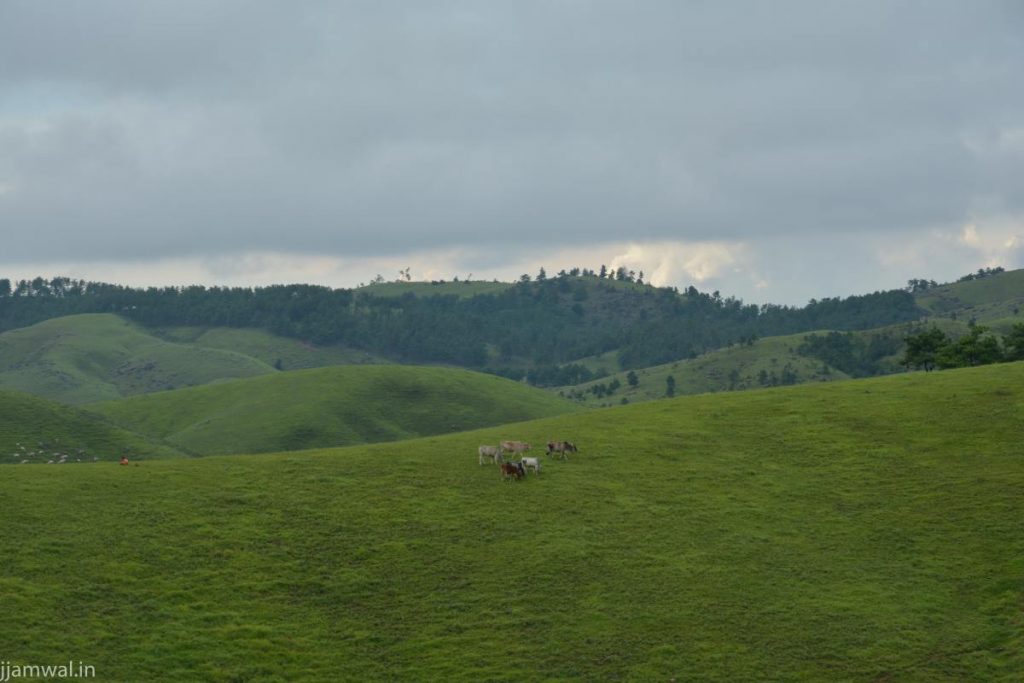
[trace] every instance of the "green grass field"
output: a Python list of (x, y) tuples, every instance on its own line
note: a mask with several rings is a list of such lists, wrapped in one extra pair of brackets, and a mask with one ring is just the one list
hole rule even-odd
[(112, 314), (84, 314), (53, 319), (28, 327), (0, 334), (0, 388), (17, 390), (68, 403), (80, 404), (148, 392), (201, 384), (220, 379), (248, 377), (276, 372), (266, 363), (234, 351), (167, 342), (153, 336), (138, 326)]
[(133, 458), (170, 457), (183, 455), (180, 451), (118, 427), (81, 409), (47, 400), (22, 392), (0, 391), (0, 464), (33, 464), (59, 461), (61, 455), (67, 455), (67, 463), (118, 460), (123, 453)]
[[(667, 681), (1020, 681), (1024, 676), (1024, 466), (1019, 442), (1024, 419), (1024, 363), (756, 391), (691, 396), (399, 443), (287, 454), (144, 462), (140, 466), (14, 467), (0, 481), (5, 547), (0, 556), (0, 641), (5, 659), (15, 663), (84, 660), (103, 681), (582, 680)], [(546, 462), (542, 475), (504, 484), (493, 466), (478, 466), (475, 447), (504, 437), (540, 441), (550, 437), (576, 440), (582, 451), (567, 462)]]
[(577, 406), (546, 391), (490, 375), (451, 368), (389, 365), (344, 366), (278, 373), (262, 377), (213, 384), (90, 405), (90, 409), (123, 426), (197, 455), (251, 453), (396, 440), (463, 430), (580, 410)]

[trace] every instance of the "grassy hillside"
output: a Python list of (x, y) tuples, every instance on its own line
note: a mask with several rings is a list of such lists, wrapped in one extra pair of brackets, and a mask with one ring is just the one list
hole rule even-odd
[[(574, 386), (558, 387), (553, 391), (572, 397), (580, 403), (593, 406), (620, 404), (624, 397), (630, 403), (665, 397), (667, 377), (671, 375), (676, 380), (675, 393), (679, 395), (756, 388), (761, 387), (760, 372), (765, 371), (767, 382), (779, 383), (784, 371), (794, 373), (796, 383), (849, 379), (848, 375), (836, 369), (825, 367), (821, 361), (799, 355), (796, 351), (805, 334), (759, 339), (751, 345), (736, 345), (704, 354), (694, 358), (636, 370), (638, 384), (634, 387), (629, 386), (626, 372), (618, 372), (597, 380)], [(590, 387), (601, 384), (606, 385), (617, 379), (621, 385), (613, 394), (601, 396), (591, 392)], [(596, 367), (605, 368), (612, 364), (612, 358), (606, 355), (588, 360)]]
[(46, 463), (51, 460), (58, 461), (66, 454), (68, 462), (114, 461), (127, 452), (133, 459), (139, 455), (144, 458), (178, 456), (180, 452), (164, 445), (154, 443), (139, 435), (117, 427), (82, 410), (19, 392), (0, 391), (0, 464)]
[(976, 280), (947, 284), (924, 291), (915, 295), (918, 305), (936, 316), (954, 316), (965, 321), (971, 318), (994, 327), (1000, 331), (1005, 331), (1015, 322), (1024, 322), (1024, 269), (1002, 273)]
[(159, 336), (170, 341), (192, 344), (199, 347), (232, 351), (254, 358), (270, 366), (284, 370), (291, 370), (338, 365), (377, 363), (389, 362), (382, 358), (366, 352), (341, 346), (317, 346), (295, 339), (281, 337), (255, 329), (185, 327), (160, 328), (155, 331)]
[[(675, 393), (679, 395), (750, 389), (790, 384), (851, 379), (843, 364), (832, 365), (812, 355), (803, 355), (797, 352), (809, 335), (829, 335), (827, 330), (758, 339), (752, 344), (741, 344), (714, 351), (692, 358), (636, 370), (638, 385), (629, 387), (626, 372), (617, 372), (590, 382), (554, 388), (555, 392), (586, 406), (608, 406), (621, 404), (624, 397), (628, 403), (664, 398), (666, 394), (667, 377), (671, 375), (676, 381)], [(903, 372), (904, 338), (926, 327), (934, 326), (957, 338), (969, 330), (966, 321), (943, 318), (934, 318), (924, 322), (899, 324), (867, 330), (843, 333), (867, 346), (877, 337), (893, 340), (896, 348), (894, 352), (877, 359), (875, 371), (857, 373), (853, 369), (854, 376)], [(618, 367), (614, 351), (576, 361), (596, 372)], [(597, 385), (608, 385), (617, 380), (621, 386), (611, 394), (601, 395), (590, 390)]]
[[(153, 462), (136, 467), (12, 468), (0, 482), (6, 544), (0, 560), (5, 609), (0, 610), (0, 641), (12, 662), (56, 662), (82, 658), (97, 668), (98, 680), (223, 681), (424, 680), (595, 680), (1016, 681), (1024, 677), (1024, 495), (1019, 439), (1024, 413), (1024, 364), (675, 399), (402, 443), (280, 455)], [(581, 454), (518, 483), (502, 483), (494, 467), (477, 465), (475, 447), (502, 438), (542, 439), (554, 435), (579, 441)]]
[(570, 402), (542, 390), (489, 375), (448, 368), (386, 365), (366, 365), (305, 370), (154, 394), (89, 406), (94, 410), (127, 427), (198, 454), (249, 453), (385, 441), (450, 432), (568, 412), (579, 409)]
[(247, 377), (275, 372), (271, 366), (254, 358), (233, 351), (172, 343), (158, 339), (136, 325), (112, 314), (84, 314), (53, 319), (32, 326), (0, 334), (0, 388), (18, 390), (69, 403), (80, 404), (148, 392), (206, 383), (217, 379)]

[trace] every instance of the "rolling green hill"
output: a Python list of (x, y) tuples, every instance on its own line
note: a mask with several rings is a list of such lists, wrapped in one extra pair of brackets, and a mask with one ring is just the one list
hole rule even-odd
[[(618, 372), (600, 379), (574, 386), (558, 387), (552, 391), (574, 398), (579, 404), (608, 406), (620, 403), (624, 397), (630, 403), (666, 397), (666, 384), (668, 376), (674, 377), (676, 395), (756, 388), (763, 387), (760, 372), (765, 371), (764, 383), (780, 384), (785, 372), (789, 384), (849, 379), (848, 375), (836, 369), (825, 366), (820, 361), (796, 354), (805, 334), (759, 339), (751, 345), (742, 344), (706, 353), (692, 359), (686, 359), (634, 371), (638, 382), (635, 387), (628, 385), (627, 372)], [(620, 385), (612, 394), (599, 395), (592, 392), (590, 388), (599, 385), (607, 386), (616, 379)], [(606, 368), (612, 364), (613, 359), (606, 356), (589, 359), (595, 367)]]
[(926, 290), (915, 295), (918, 305), (934, 316), (954, 317), (966, 321), (972, 318), (978, 322), (991, 326), (999, 332), (1006, 332), (1013, 323), (1024, 322), (1024, 269), (1005, 272), (975, 280), (946, 284)]
[[(905, 348), (905, 337), (927, 327), (934, 326), (955, 337), (965, 334), (969, 328), (966, 321), (946, 318), (930, 318), (922, 322), (897, 324), (868, 330), (841, 333), (867, 348), (876, 338), (891, 342), (892, 348), (875, 360), (870, 371), (859, 371), (839, 361), (826, 362), (812, 354), (800, 354), (800, 346), (811, 336), (824, 336), (830, 334), (828, 330), (759, 339), (749, 344), (739, 344), (706, 353), (693, 358), (635, 370), (638, 385), (631, 387), (628, 382), (628, 371), (616, 372), (585, 383), (552, 388), (554, 392), (587, 406), (608, 406), (621, 404), (624, 397), (628, 404), (666, 397), (667, 379), (670, 375), (676, 380), (675, 393), (679, 395), (750, 389), (790, 384), (844, 380), (856, 377), (904, 372), (906, 368), (901, 363)], [(617, 366), (615, 351), (576, 361), (594, 371), (604, 373)], [(608, 388), (616, 380), (620, 385), (611, 393), (594, 392), (598, 384)]]
[(338, 365), (385, 362), (382, 358), (365, 352), (338, 346), (318, 346), (252, 329), (186, 327), (147, 329), (112, 314), (84, 314), (53, 319), (28, 327), (0, 334), (0, 387), (22, 391), (73, 404), (81, 404), (226, 380), (271, 374), (277, 371)]
[(271, 366), (254, 358), (233, 351), (166, 342), (154, 337), (138, 326), (112, 314), (84, 314), (53, 319), (32, 326), (0, 334), (0, 388), (13, 389), (68, 403), (79, 404), (137, 394), (205, 383), (219, 379), (247, 377), (275, 372)]
[(364, 351), (340, 346), (318, 346), (295, 339), (281, 337), (256, 329), (187, 327), (157, 328), (153, 333), (169, 341), (194, 345), (201, 348), (228, 350), (254, 358), (277, 369), (291, 370), (338, 365), (378, 363), (385, 363), (389, 361)]
[[(62, 662), (73, 656), (97, 667), (97, 680), (228, 681), (425, 680), (1017, 681), (1024, 677), (1024, 495), (1024, 463), (1018, 446), (1024, 417), (1024, 363), (845, 382), (679, 398), (405, 442), (292, 454), (148, 462), (129, 469), (103, 463), (74, 468), (12, 467), (0, 481), (6, 544), (0, 559), (0, 641), (13, 662)], [(575, 439), (582, 451), (567, 462), (546, 461), (541, 475), (504, 484), (493, 466), (477, 465), (475, 446), (508, 437), (539, 441), (552, 436)]]
[(122, 454), (127, 454), (133, 459), (138, 456), (145, 458), (181, 456), (181, 452), (171, 447), (153, 442), (140, 435), (118, 427), (83, 410), (20, 392), (0, 391), (0, 464), (26, 464), (59, 461), (62, 455), (67, 455), (67, 462), (91, 462), (95, 459), (106, 461), (118, 460)]
[(250, 453), (395, 440), (425, 435), (446, 433), (579, 410), (572, 403), (544, 391), (490, 375), (449, 368), (384, 365), (364, 365), (303, 370), (134, 397), (89, 406), (93, 410), (129, 428), (196, 454)]

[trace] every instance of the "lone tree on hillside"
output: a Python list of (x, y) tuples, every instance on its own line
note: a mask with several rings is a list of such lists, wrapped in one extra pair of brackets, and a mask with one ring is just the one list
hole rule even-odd
[(676, 380), (675, 380), (674, 376), (670, 375), (666, 379), (666, 397), (674, 397), (675, 393)]
[(933, 370), (936, 366), (936, 359), (939, 352), (949, 344), (949, 339), (941, 330), (933, 326), (928, 330), (905, 338), (907, 348), (902, 362), (908, 369), (912, 366), (919, 369), (923, 368), (927, 372)]
[[(634, 387), (638, 386), (639, 380), (637, 375), (634, 370), (630, 370), (627, 374), (627, 382), (630, 387)], [(1024, 329), (1024, 325), (1021, 325), (1023, 331)]]

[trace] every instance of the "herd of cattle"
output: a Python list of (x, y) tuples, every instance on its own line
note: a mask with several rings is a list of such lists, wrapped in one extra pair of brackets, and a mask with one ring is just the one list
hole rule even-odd
[[(541, 467), (540, 459), (535, 457), (525, 457), (523, 454), (531, 449), (531, 444), (520, 441), (502, 441), (498, 446), (482, 445), (478, 447), (479, 464), (483, 466), (487, 461), (500, 465), (502, 477), (507, 481), (513, 479), (518, 480), (525, 476), (527, 469), (533, 469), (535, 474), (539, 474)], [(564, 441), (548, 441), (546, 455), (551, 456), (557, 453), (561, 459), (567, 459), (570, 452), (578, 452), (577, 448), (572, 442)], [(519, 459), (513, 462), (505, 459), (506, 454), (518, 455)]]

